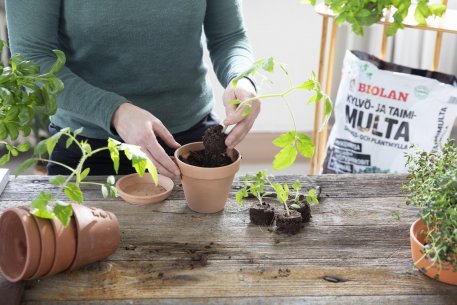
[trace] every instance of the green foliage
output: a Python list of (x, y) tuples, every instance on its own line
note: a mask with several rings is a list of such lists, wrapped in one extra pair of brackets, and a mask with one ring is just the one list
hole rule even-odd
[[(47, 73), (40, 74), (40, 67), (35, 62), (25, 59), (22, 55), (18, 54), (13, 55), (9, 61), (9, 66), (5, 67), (0, 63), (0, 143), (7, 144), (4, 140), (9, 139), (13, 141), (17, 139), (20, 133), (27, 137), (34, 126), (34, 120), (49, 116), (55, 113), (57, 108), (57, 96), (63, 91), (64, 87), (63, 83), (55, 74), (60, 71), (65, 64), (65, 56), (63, 52), (54, 50), (57, 59), (51, 68)], [(15, 147), (7, 145), (7, 153), (0, 158), (0, 165), (7, 163), (11, 158), (16, 156), (21, 152), (27, 152), (30, 148), (30, 143), (24, 143)], [(0, 43), (0, 53), (6, 44), (2, 41)]]
[(418, 207), (420, 217), (428, 227), (428, 231), (426, 233), (424, 258), (429, 258), (439, 265), (443, 262), (449, 262), (455, 271), (457, 268), (457, 159), (457, 148), (454, 141), (450, 140), (443, 148), (441, 152), (434, 152), (416, 151), (408, 155), (407, 160), (407, 164), (409, 171), (409, 183), (404, 186), (404, 190), (408, 192), (407, 203)]
[(276, 70), (275, 67), (279, 65), (280, 70), (285, 74), (289, 81), (290, 87), (283, 92), (279, 93), (260, 95), (253, 97), (243, 101), (237, 100), (229, 101), (227, 104), (238, 105), (238, 109), (243, 109), (242, 115), (247, 116), (251, 110), (251, 103), (256, 100), (263, 100), (273, 98), (282, 98), (284, 101), (288, 110), (289, 110), (294, 127), (294, 129), (281, 135), (273, 141), (273, 144), (281, 149), (275, 156), (273, 163), (273, 169), (277, 170), (286, 168), (292, 165), (295, 161), (298, 154), (306, 158), (313, 158), (315, 147), (312, 141), (306, 134), (297, 132), (295, 121), (295, 117), (289, 106), (285, 97), (290, 93), (294, 91), (310, 91), (314, 94), (309, 98), (308, 103), (324, 102), (324, 112), (326, 117), (324, 124), (326, 124), (331, 114), (333, 107), (331, 100), (322, 90), (321, 86), (317, 80), (315, 73), (312, 73), (311, 77), (298, 85), (294, 85), (285, 64), (278, 63), (271, 57), (257, 60), (251, 67), (242, 73), (231, 82), (235, 88), (240, 78), (249, 77), (260, 76), (265, 80), (270, 80), (262, 72), (272, 73)]
[[(403, 22), (407, 15), (411, 4), (411, 0), (356, 0), (347, 1), (337, 0), (325, 0), (325, 2), (336, 15), (335, 20), (339, 25), (346, 22), (352, 25), (352, 31), (358, 35), (364, 35), (364, 27), (370, 26), (381, 19), (385, 10), (391, 10), (394, 12), (392, 16), (394, 22), (388, 27), (387, 34), (390, 36), (395, 35), (398, 30), (404, 28)], [(442, 16), (446, 7), (442, 4), (429, 4), (430, 0), (418, 0), (414, 15), (415, 20), (421, 25), (426, 25), (426, 18), (433, 16)], [(302, 0), (301, 3), (316, 5), (316, 0)]]
[[(71, 132), (69, 128), (64, 128), (51, 137), (39, 143), (35, 149), (35, 157), (26, 161), (21, 165), (16, 173), (18, 175), (34, 164), (38, 161), (47, 161), (64, 167), (71, 172), (68, 177), (60, 176), (53, 176), (49, 178), (50, 183), (59, 188), (55, 195), (48, 192), (42, 192), (32, 201), (32, 212), (35, 216), (43, 218), (52, 219), (56, 218), (60, 220), (63, 225), (67, 226), (71, 220), (72, 210), (70, 203), (82, 204), (84, 200), (84, 196), (80, 186), (84, 184), (96, 185), (101, 188), (101, 192), (104, 198), (110, 197), (117, 197), (117, 190), (115, 186), (115, 176), (108, 176), (105, 184), (86, 180), (90, 172), (90, 168), (84, 166), (86, 160), (92, 156), (102, 151), (108, 150), (113, 161), (116, 172), (119, 166), (120, 153), (121, 151), (132, 161), (132, 165), (139, 175), (144, 175), (147, 170), (156, 185), (158, 181), (157, 171), (154, 165), (141, 150), (140, 147), (119, 142), (112, 139), (108, 139), (107, 147), (103, 147), (93, 150), (88, 141), (79, 141), (76, 136), (83, 130), (79, 129)], [(76, 168), (72, 168), (64, 164), (51, 160), (45, 160), (40, 157), (46, 153), (52, 153), (57, 143), (62, 137), (66, 138), (66, 145), (74, 144), (79, 147), (82, 155)], [(62, 201), (60, 196), (63, 191), (69, 202)]]
[[(257, 198), (260, 204), (263, 202), (263, 198), (268, 195), (275, 194), (277, 201), (283, 205), (288, 216), (290, 214), (288, 201), (292, 198), (293, 200), (291, 207), (299, 208), (298, 202), (300, 202), (302, 185), (299, 180), (295, 181), (290, 188), (287, 184), (282, 184), (273, 182), (269, 179), (267, 170), (261, 170), (254, 176), (246, 175), (243, 179), (244, 187), (239, 190), (236, 195), (236, 200), (239, 205), (244, 206), (244, 199), (248, 197), (250, 194)], [(317, 193), (316, 189), (310, 189), (306, 195), (306, 199), (308, 203), (318, 204)], [(267, 192), (266, 189), (267, 186), (275, 192)], [(293, 189), (294, 194), (291, 193)]]

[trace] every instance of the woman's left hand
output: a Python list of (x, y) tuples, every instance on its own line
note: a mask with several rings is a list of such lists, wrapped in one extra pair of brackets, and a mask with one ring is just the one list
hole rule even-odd
[(229, 101), (238, 99), (242, 101), (256, 96), (256, 91), (250, 80), (243, 78), (238, 81), (236, 88), (233, 88), (232, 84), (229, 85), (224, 92), (223, 99), (226, 114), (226, 118), (223, 122), (225, 126), (236, 124), (227, 137), (225, 143), (228, 149), (232, 149), (241, 142), (251, 129), (260, 111), (260, 101), (256, 99), (251, 103), (252, 109), (250, 113), (246, 116), (242, 115), (244, 108), (237, 110), (238, 105), (232, 105), (228, 104)]

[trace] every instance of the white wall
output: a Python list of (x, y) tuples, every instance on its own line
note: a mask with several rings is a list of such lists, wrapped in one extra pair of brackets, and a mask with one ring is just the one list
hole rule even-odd
[[(273, 56), (278, 60), (287, 64), (291, 75), (296, 82), (303, 81), (310, 76), (312, 70), (317, 71), (319, 56), (319, 49), (322, 18), (316, 14), (311, 6), (300, 4), (300, 0), (245, 0), (243, 4), (246, 25), (256, 58)], [(264, 100), (261, 112), (252, 130), (256, 132), (284, 131), (290, 130), (293, 126), (288, 112), (280, 99)], [(302, 130), (312, 130), (313, 122), (314, 108), (306, 103), (311, 94), (299, 93), (292, 96), (288, 99), (296, 115), (298, 128)], [(221, 118), (225, 118), (224, 109), (222, 105), (222, 96), (223, 90), (212, 71), (210, 76), (214, 87), (216, 106), (215, 110)], [(288, 82), (284, 77), (279, 80), (275, 80), (273, 90), (278, 91), (288, 88)], [(268, 88), (264, 88), (263, 92), (268, 92)]]

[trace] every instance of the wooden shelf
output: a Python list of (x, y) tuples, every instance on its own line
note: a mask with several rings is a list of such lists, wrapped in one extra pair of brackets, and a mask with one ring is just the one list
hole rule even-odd
[[(406, 28), (410, 28), (424, 30), (428, 30), (438, 32), (443, 32), (457, 34), (457, 10), (449, 9), (448, 8), (442, 17), (431, 17), (427, 19), (427, 25), (419, 25), (414, 18), (414, 13), (416, 6), (412, 5), (410, 6), (408, 15), (405, 19), (403, 23)], [(327, 7), (323, 1), (315, 6), (315, 10), (318, 14), (329, 17), (333, 18), (336, 14)], [(388, 24), (393, 22), (393, 18), (390, 18), (389, 22), (386, 22), (385, 18), (383, 18), (377, 23), (382, 24)]]

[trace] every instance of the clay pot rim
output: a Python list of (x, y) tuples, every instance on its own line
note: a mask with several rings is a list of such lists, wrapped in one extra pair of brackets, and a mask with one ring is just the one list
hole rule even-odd
[(237, 158), (230, 164), (224, 166), (214, 167), (202, 167), (191, 165), (187, 163), (180, 160), (179, 158), (180, 154), (179, 154), (183, 149), (193, 145), (203, 145), (203, 141), (199, 141), (197, 142), (192, 142), (184, 145), (178, 148), (174, 153), (174, 157), (175, 161), (179, 164), (181, 164), (190, 168), (201, 169), (209, 171), (212, 170), (218, 170), (226, 168), (233, 166), (237, 166), (237, 162), (238, 163), (241, 161), (242, 157), (240, 152), (235, 148), (234, 149), (237, 155)]
[[(127, 175), (119, 179), (116, 183), (116, 188), (121, 198), (127, 202), (134, 205), (144, 205), (158, 203), (162, 202), (168, 198), (171, 194), (174, 188), (174, 183), (172, 179), (163, 175), (158, 174), (158, 186), (162, 186), (165, 190), (165, 191), (158, 194), (148, 195), (144, 196), (134, 195), (125, 191), (121, 186), (122, 183), (128, 180), (142, 178), (136, 173)], [(148, 202), (139, 203), (138, 202), (143, 200)], [(149, 175), (149, 173), (145, 173), (144, 175)], [(152, 179), (151, 180), (151, 184), (153, 184)]]
[[(6, 214), (11, 214), (18, 218), (22, 226), (24, 231), (26, 247), (27, 247), (26, 259), (23, 266), (21, 271), (16, 277), (11, 277), (5, 274), (3, 270), (1, 271), (3, 275), (8, 281), (12, 282), (16, 282), (22, 279), (28, 279), (35, 274), (41, 259), (41, 239), (38, 226), (33, 218), (32, 214), (24, 207), (14, 207), (3, 211), (2, 215), (4, 218)], [(31, 235), (35, 235), (39, 251), (35, 257), (32, 256), (33, 240), (33, 236)], [(24, 223), (21, 216), (21, 215), (28, 214), (30, 217), (31, 223), (31, 227), (27, 228)], [(27, 268), (30, 264), (35, 265), (37, 266), (32, 268), (35, 270), (29, 270), (27, 273)]]

